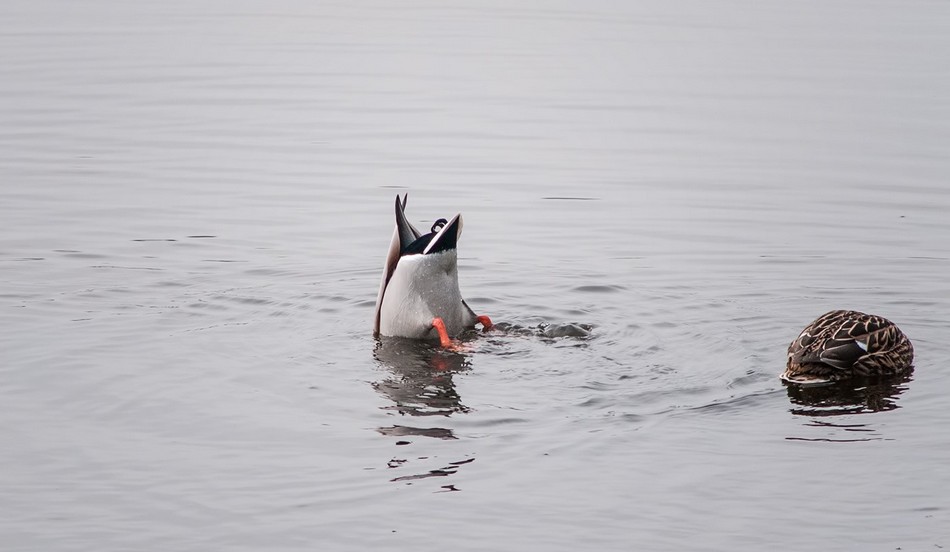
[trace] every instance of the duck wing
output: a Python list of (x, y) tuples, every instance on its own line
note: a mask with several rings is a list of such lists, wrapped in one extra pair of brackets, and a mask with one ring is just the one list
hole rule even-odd
[(796, 364), (820, 363), (839, 370), (849, 370), (861, 359), (869, 354), (887, 348), (888, 334), (897, 335), (896, 326), (885, 318), (855, 311), (837, 310), (825, 314), (807, 326), (789, 348), (789, 356)]
[(405, 209), (407, 202), (408, 194), (404, 195), (401, 200), (398, 193), (395, 200), (395, 228), (386, 259), (382, 278), (377, 298), (374, 319), (374, 333), (378, 333), (380, 326), (380, 312), (385, 291), (404, 249), (419, 238), (421, 234), (408, 220), (405, 214)]

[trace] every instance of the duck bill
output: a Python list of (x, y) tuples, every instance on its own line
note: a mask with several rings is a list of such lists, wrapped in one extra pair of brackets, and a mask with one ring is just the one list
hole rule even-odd
[(462, 228), (462, 219), (460, 214), (456, 214), (450, 221), (443, 226), (429, 243), (423, 252), (424, 255), (448, 251), (456, 249), (458, 240), (461, 234)]
[(835, 382), (829, 378), (808, 374), (790, 374), (786, 372), (780, 375), (781, 380), (787, 383), (798, 385), (804, 387), (824, 386), (833, 384)]

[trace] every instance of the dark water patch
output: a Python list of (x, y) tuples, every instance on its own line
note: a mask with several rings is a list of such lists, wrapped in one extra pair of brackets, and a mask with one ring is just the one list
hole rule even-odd
[[(456, 474), (461, 468), (474, 462), (476, 458), (472, 457), (442, 463), (438, 463), (438, 456), (420, 455), (411, 460), (405, 457), (394, 457), (385, 463), (388, 470), (392, 470), (417, 472), (404, 475), (400, 475), (390, 479), (390, 482), (409, 482), (436, 477), (444, 477)], [(429, 468), (419, 472), (418, 463), (436, 464), (439, 468)], [(406, 441), (397, 441), (396, 445), (405, 446), (400, 443), (413, 444)], [(455, 440), (455, 437), (449, 437), (448, 441)], [(441, 490), (447, 487), (442, 485)]]
[(548, 200), (571, 201), (595, 201), (601, 199), (594, 197), (572, 196), (550, 196), (548, 197), (542, 197), (541, 200)]
[(435, 477), (442, 477), (452, 475), (457, 472), (457, 468), (443, 468), (439, 469), (431, 470), (425, 473), (397, 477), (390, 480), (392, 482), (400, 482), (411, 481)]
[(163, 288), (185, 288), (193, 286), (194, 284), (182, 281), (166, 280), (150, 283), (149, 285), (152, 287)]
[(596, 391), (607, 391), (612, 390), (617, 388), (616, 384), (612, 383), (601, 382), (595, 381), (590, 381), (580, 386), (580, 388), (585, 389)]
[(224, 259), (202, 259), (201, 262), (220, 263), (245, 263), (250, 262), (246, 260)]
[(272, 301), (274, 300), (255, 297), (224, 294), (225, 295), (218, 295), (213, 297), (216, 299), (233, 302), (245, 305), (252, 305), (256, 306), (261, 305), (272, 305), (276, 302)]
[(787, 436), (784, 440), (793, 441), (823, 442), (834, 443), (852, 443), (893, 440), (885, 436), (879, 427), (868, 424), (837, 422), (825, 420), (813, 420), (803, 426), (821, 432), (821, 435), (813, 436)]
[(612, 411), (607, 413), (610, 417), (617, 418), (626, 423), (631, 423), (635, 424), (640, 425), (648, 421), (650, 417), (644, 415), (633, 413), (625, 412), (627, 413), (617, 413)]
[(185, 237), (191, 239), (210, 239), (217, 238), (217, 236), (215, 235), (189, 235)]
[(882, 437), (856, 438), (834, 438), (830, 437), (826, 438), (791, 437), (790, 437), (784, 438), (789, 441), (821, 442), (834, 443), (855, 443), (888, 440)]
[(437, 427), (424, 428), (399, 425), (394, 425), (387, 427), (380, 427), (375, 430), (382, 435), (394, 437), (421, 436), (444, 440), (453, 440), (457, 439), (452, 429)]
[(139, 239), (133, 239), (130, 241), (137, 242), (177, 242), (177, 239), (167, 238), (141, 238)]
[(291, 271), (275, 268), (252, 268), (242, 272), (249, 276), (258, 276), (273, 277), (277, 276), (284, 277), (294, 276), (297, 274)]
[(483, 418), (468, 418), (459, 420), (459, 426), (467, 428), (486, 428), (503, 426), (529, 424), (532, 420), (529, 418), (510, 417), (492, 418)]
[(198, 300), (187, 305), (189, 308), (197, 310), (206, 310), (223, 311), (228, 310), (228, 307), (215, 303), (205, 300)]
[(103, 289), (104, 292), (114, 294), (132, 294), (136, 293), (136, 289), (129, 287), (109, 287)]
[[(76, 253), (69, 253), (63, 254), (64, 257), (82, 259), (103, 259), (109, 257), (106, 255), (90, 253), (74, 252)], [(146, 256), (142, 258), (147, 258)]]
[(600, 407), (606, 404), (612, 404), (615, 402), (611, 399), (608, 399), (604, 397), (589, 397), (575, 404), (575, 406), (582, 408)]
[(626, 291), (627, 287), (620, 285), (580, 285), (572, 288), (572, 291), (587, 293), (614, 293)]

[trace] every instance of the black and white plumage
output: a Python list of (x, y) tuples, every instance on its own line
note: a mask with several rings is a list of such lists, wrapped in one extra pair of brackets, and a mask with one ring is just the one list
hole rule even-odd
[(822, 315), (806, 327), (788, 348), (787, 367), (781, 378), (792, 383), (825, 383), (853, 377), (885, 376), (903, 373), (913, 367), (914, 349), (909, 339), (896, 325), (883, 317), (850, 310), (835, 310)]
[(375, 309), (374, 334), (419, 339), (439, 338), (445, 346), (449, 337), (454, 337), (465, 330), (474, 328), (477, 322), (488, 328), (492, 324), (487, 317), (478, 317), (464, 301), (459, 290), (456, 246), (462, 230), (461, 214), (456, 214), (451, 220), (439, 219), (427, 234), (422, 234), (407, 219), (405, 213), (407, 197), (400, 199), (397, 194), (395, 205), (395, 229), (385, 264)]

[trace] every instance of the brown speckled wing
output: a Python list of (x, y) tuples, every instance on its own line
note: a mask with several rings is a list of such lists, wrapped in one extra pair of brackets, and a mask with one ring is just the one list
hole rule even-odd
[(890, 321), (880, 316), (845, 310), (836, 310), (824, 314), (806, 327), (788, 349), (788, 362), (786, 374), (809, 373), (834, 379), (845, 375), (874, 375), (895, 374), (908, 368), (913, 360), (913, 348), (906, 336)]

